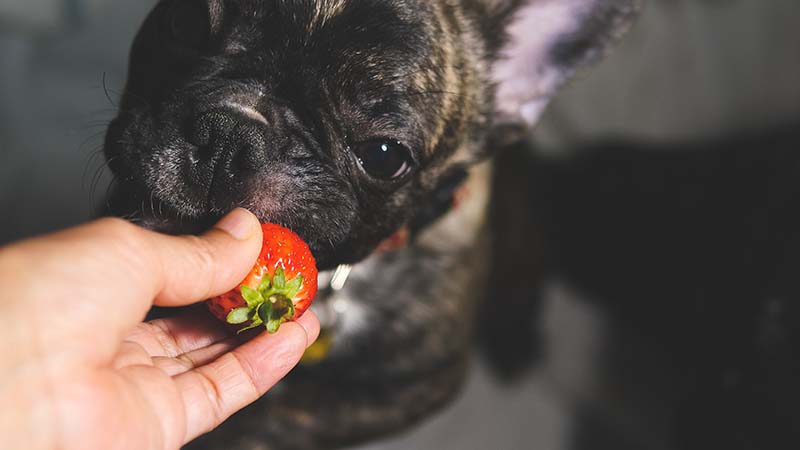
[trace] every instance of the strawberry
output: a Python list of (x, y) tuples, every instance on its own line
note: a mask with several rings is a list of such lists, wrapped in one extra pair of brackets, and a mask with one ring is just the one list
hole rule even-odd
[(317, 292), (317, 271), (316, 264), (307, 244), (295, 233), (281, 226), (273, 224), (262, 224), (263, 236), (262, 249), (254, 267), (246, 278), (241, 282), (239, 287), (207, 301), (208, 308), (218, 319), (233, 325), (245, 325), (239, 332), (263, 326), (271, 333), (276, 333), (282, 323), (299, 318), (309, 307)]

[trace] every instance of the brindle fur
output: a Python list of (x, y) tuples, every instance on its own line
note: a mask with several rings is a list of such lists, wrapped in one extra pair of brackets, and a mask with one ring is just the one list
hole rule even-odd
[[(521, 14), (554, 5), (558, 0), (189, 0), (210, 2), (212, 38), (196, 55), (175, 49), (160, 31), (166, 11), (175, 0), (163, 0), (146, 21), (134, 44), (129, 77), (119, 117), (110, 125), (105, 153), (119, 182), (111, 201), (112, 211), (164, 232), (196, 231), (236, 205), (249, 207), (261, 220), (287, 224), (308, 241), (323, 270), (344, 263), (357, 263), (344, 290), (314, 303), (334, 341), (328, 357), (319, 365), (299, 368), (268, 395), (212, 433), (191, 444), (190, 448), (259, 449), (322, 449), (354, 443), (403, 429), (425, 417), (453, 397), (465, 376), (477, 306), (483, 295), (490, 240), (485, 226), (492, 165), (481, 161), (509, 140), (524, 135), (525, 125), (514, 103), (495, 102), (495, 93), (512, 84), (519, 91), (520, 80), (499, 79), (493, 71), (497, 61), (542, 69), (536, 73), (550, 73), (545, 87), (535, 75), (521, 93), (540, 103), (579, 66), (591, 60), (628, 25), (636, 0), (568, 0), (564, 26), (529, 30), (535, 41), (526, 47), (546, 50), (533, 61), (517, 60), (506, 52), (525, 37), (509, 26)], [(446, 175), (466, 167), (470, 172), (466, 201), (420, 233), (408, 249), (374, 255), (376, 245), (414, 218)], [(414, 173), (401, 183), (375, 182), (359, 171), (347, 145), (371, 137), (393, 137), (409, 145), (418, 163)], [(188, 136), (204, 121), (218, 134), (211, 163), (187, 156), (195, 150)], [(246, 169), (219, 165), (246, 156)], [(225, 105), (232, 102), (256, 117), (234, 114)], [(210, 179), (202, 170), (210, 163)]]

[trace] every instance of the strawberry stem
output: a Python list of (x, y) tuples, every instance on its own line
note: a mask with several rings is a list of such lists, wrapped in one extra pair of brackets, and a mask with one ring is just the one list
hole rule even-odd
[(259, 310), (259, 317), (266, 326), (268, 332), (273, 333), (277, 332), (282, 323), (289, 320), (294, 316), (295, 310), (292, 301), (284, 295), (280, 294), (276, 294), (271, 296), (264, 302)]
[(239, 333), (264, 325), (269, 333), (277, 332), (281, 324), (292, 319), (296, 313), (292, 298), (301, 290), (304, 280), (301, 275), (287, 282), (283, 268), (277, 267), (271, 279), (265, 278), (257, 288), (252, 288), (243, 284), (240, 288), (241, 294), (248, 306), (235, 309), (230, 312), (227, 318), (228, 323), (235, 324), (242, 324), (250, 322), (248, 326), (240, 330)]

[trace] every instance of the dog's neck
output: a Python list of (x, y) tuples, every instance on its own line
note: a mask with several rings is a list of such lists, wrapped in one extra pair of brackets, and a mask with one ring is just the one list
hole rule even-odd
[[(357, 273), (362, 265), (369, 267), (373, 266), (377, 259), (395, 254), (399, 255), (415, 246), (431, 248), (447, 244), (455, 250), (474, 240), (484, 223), (482, 217), (485, 213), (488, 197), (488, 187), (491, 176), (491, 165), (485, 162), (470, 169), (456, 170), (439, 184), (430, 197), (430, 201), (412, 221), (381, 243), (370, 258), (354, 266), (342, 265), (331, 271), (320, 273), (319, 283), (320, 289), (313, 307), (318, 314), (324, 328), (330, 328), (338, 322), (338, 315), (346, 313), (345, 308), (350, 302), (334, 301), (342, 291), (346, 291), (351, 273)], [(454, 240), (449, 244), (443, 241)]]
[[(409, 245), (416, 237), (430, 226), (459, 206), (465, 199), (469, 191), (466, 186), (466, 182), (469, 176), (467, 169), (457, 168), (450, 174), (442, 179), (425, 205), (409, 224), (405, 225), (376, 247), (375, 253), (383, 253), (401, 250)], [(344, 264), (337, 267), (330, 275), (330, 280), (323, 284), (322, 296), (342, 289), (345, 285), (353, 266)]]
[(403, 227), (386, 239), (376, 248), (376, 252), (385, 252), (398, 250), (405, 247), (430, 226), (459, 206), (467, 195), (466, 182), (469, 174), (466, 168), (456, 168), (441, 180), (427, 202), (409, 224)]

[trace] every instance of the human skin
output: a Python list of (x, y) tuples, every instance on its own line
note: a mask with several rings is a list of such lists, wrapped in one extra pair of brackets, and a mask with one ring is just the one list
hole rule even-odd
[(257, 399), (293, 368), (320, 331), (318, 321), (310, 311), (296, 322), (284, 324), (274, 336), (264, 332), (247, 341), (235, 336), (198, 305), (174, 318), (142, 322), (152, 305), (171, 307), (190, 305), (229, 290), (245, 277), (259, 253), (262, 237), (258, 220), (246, 210), (236, 209), (203, 236), (168, 236), (145, 230), (119, 219), (104, 219), (50, 235), (16, 243), (0, 249), (0, 345), (0, 441), (6, 449), (174, 449), (215, 427), (236, 411)]

